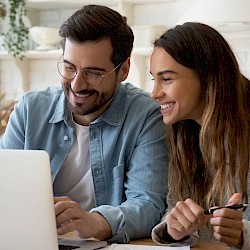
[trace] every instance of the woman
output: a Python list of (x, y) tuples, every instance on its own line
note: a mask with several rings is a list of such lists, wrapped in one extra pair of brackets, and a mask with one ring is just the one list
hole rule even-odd
[(206, 25), (198, 23), (185, 23), (167, 31), (154, 42), (154, 48), (150, 62), (150, 67), (155, 83), (151, 96), (160, 103), (164, 123), (168, 125), (169, 150), (170, 160), (168, 168), (168, 193), (167, 200), (168, 208), (161, 222), (152, 231), (153, 240), (159, 244), (173, 245), (183, 243), (194, 245), (199, 238), (204, 241), (214, 240), (242, 249), (250, 249), (250, 206), (246, 210), (223, 208), (217, 209), (210, 215), (205, 215), (204, 210), (215, 206), (223, 207), (241, 203), (247, 203), (250, 195), (250, 175), (249, 170), (250, 156), (250, 82), (241, 73), (233, 52), (223, 37), (214, 29)]

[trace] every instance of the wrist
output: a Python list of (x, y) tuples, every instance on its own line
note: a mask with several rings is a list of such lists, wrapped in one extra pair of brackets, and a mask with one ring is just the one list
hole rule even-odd
[(244, 243), (243, 236), (243, 232), (241, 232), (241, 235), (237, 245), (235, 245), (235, 247), (241, 249), (242, 248)]
[(175, 243), (180, 242), (186, 240), (190, 238), (190, 235), (187, 235), (182, 238), (181, 238), (177, 240), (175, 239), (168, 233), (167, 225), (166, 223), (164, 230), (164, 240), (168, 241), (166, 242)]
[(91, 212), (92, 216), (96, 219), (93, 220), (97, 221), (95, 223), (95, 229), (96, 229), (94, 234), (93, 237), (99, 240), (106, 240), (112, 236), (112, 232), (109, 224), (105, 218), (100, 213), (96, 212)]

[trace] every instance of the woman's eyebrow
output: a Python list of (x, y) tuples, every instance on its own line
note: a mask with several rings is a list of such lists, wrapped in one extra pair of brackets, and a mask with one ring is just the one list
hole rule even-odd
[[(160, 71), (156, 74), (159, 76), (160, 76), (167, 73), (174, 74), (178, 74), (178, 73), (172, 70), (164, 70)], [(150, 74), (153, 75), (151, 71), (150, 70)]]
[(156, 73), (158, 74), (156, 75), (160, 76), (167, 73), (174, 74), (179, 74), (175, 71), (171, 70), (163, 70)]

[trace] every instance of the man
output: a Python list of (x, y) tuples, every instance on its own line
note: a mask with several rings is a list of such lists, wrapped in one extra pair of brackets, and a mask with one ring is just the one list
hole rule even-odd
[(12, 113), (5, 133), (0, 142), (0, 148), (39, 149), (46, 150), (50, 156), (58, 234), (62, 234), (76, 230), (81, 238), (93, 237), (111, 242), (128, 242), (132, 239), (149, 236), (154, 225), (159, 222), (165, 208), (166, 165), (165, 130), (160, 113), (158, 104), (150, 98), (148, 94), (130, 84), (121, 84), (127, 77), (130, 66), (130, 57), (134, 39), (133, 34), (124, 17), (117, 12), (104, 6), (96, 5), (88, 5), (74, 13), (60, 28), (60, 35), (64, 38), (63, 47), (63, 53), (58, 63), (58, 70), (62, 78), (62, 88), (48, 88), (47, 90), (27, 93), (19, 102)]

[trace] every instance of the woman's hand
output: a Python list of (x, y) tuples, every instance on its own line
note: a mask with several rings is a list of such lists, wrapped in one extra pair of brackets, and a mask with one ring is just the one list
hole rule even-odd
[(166, 219), (167, 225), (167, 229), (168, 233), (173, 239), (178, 240), (184, 238), (185, 236), (190, 235), (204, 226), (204, 224), (208, 221), (211, 216), (206, 216), (204, 213), (204, 209), (192, 200), (188, 198), (184, 201), (180, 201), (176, 203), (176, 205), (169, 214)]
[[(243, 224), (242, 219), (243, 216), (241, 211), (236, 210), (227, 208), (223, 208), (216, 210), (213, 212), (213, 216), (210, 220), (210, 224), (213, 226), (214, 236), (219, 241), (223, 242), (229, 246), (234, 246), (239, 245), (242, 241)], [(230, 199), (227, 205), (233, 205), (241, 202), (241, 197), (239, 193), (235, 193)]]

